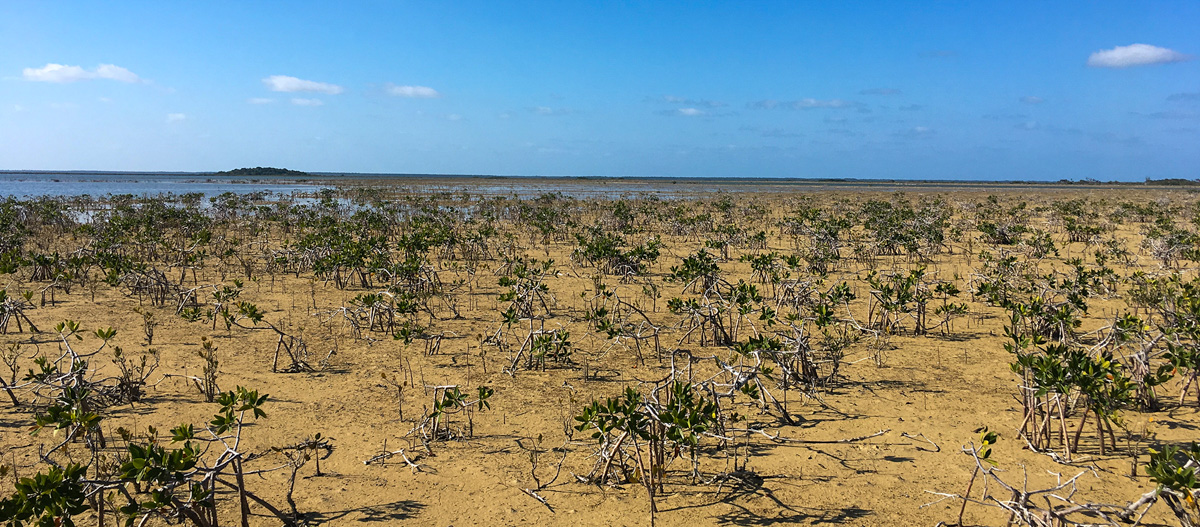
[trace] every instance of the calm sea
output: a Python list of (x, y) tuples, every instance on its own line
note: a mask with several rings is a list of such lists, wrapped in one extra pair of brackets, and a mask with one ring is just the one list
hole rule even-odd
[[(307, 195), (323, 188), (350, 186), (370, 186), (418, 193), (465, 192), (476, 195), (518, 196), (525, 199), (552, 192), (576, 198), (617, 197), (652, 194), (664, 197), (704, 194), (721, 191), (736, 192), (806, 192), (836, 190), (847, 191), (910, 191), (941, 192), (961, 190), (1029, 190), (1031, 185), (1017, 182), (847, 180), (754, 179), (732, 178), (692, 178), (516, 177), (377, 174), (313, 175), (311, 179), (286, 176), (222, 176), (207, 174), (121, 173), (0, 173), (0, 197), (67, 196), (97, 196), (129, 194), (143, 196), (195, 193), (210, 197), (229, 192), (240, 194), (263, 192), (286, 195)], [(1080, 185), (1040, 183), (1033, 187), (1042, 190), (1061, 190), (1080, 189)], [(1122, 187), (1092, 187), (1115, 189)]]
[(284, 194), (296, 192), (310, 192), (330, 185), (312, 184), (283, 179), (231, 177), (185, 174), (119, 174), (115, 173), (95, 174), (71, 173), (0, 173), (0, 196), (26, 197), (41, 196), (76, 196), (85, 195), (98, 196), (127, 194), (146, 195), (200, 193), (208, 197), (219, 195), (226, 192), (245, 193), (265, 191)]

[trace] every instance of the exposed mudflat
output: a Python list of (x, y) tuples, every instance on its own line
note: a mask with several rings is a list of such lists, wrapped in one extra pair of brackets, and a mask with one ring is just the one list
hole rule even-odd
[[(1100, 452), (1094, 421), (1086, 424), (1070, 463), (1056, 438), (1050, 452), (1033, 452), (1017, 434), (1024, 420), (1012, 355), (1004, 350), (1007, 311), (973, 294), (985, 270), (980, 251), (1012, 256), (1035, 271), (1071, 274), (1067, 259), (1081, 258), (1089, 268), (1107, 267), (1115, 276), (1112, 290), (1093, 290), (1074, 338), (1080, 347), (1095, 346), (1117, 315), (1131, 311), (1126, 276), (1169, 273), (1142, 242), (1151, 219), (1115, 215), (1119, 202), (1159, 203), (1178, 225), (1188, 228), (1195, 200), (1183, 192), (1124, 190), (995, 191), (1003, 211), (1027, 201), (1025, 227), (1048, 233), (1057, 251), (1038, 257), (1028, 243), (991, 244), (975, 226), (987, 190), (917, 189), (907, 193), (795, 190), (784, 186), (718, 195), (696, 188), (659, 199), (627, 198), (632, 224), (607, 200), (508, 200), (501, 214), (486, 219), (475, 197), (451, 225), (461, 233), (478, 232), (481, 221), (495, 227), (484, 252), (469, 259), (463, 247), (433, 246), (422, 256), (443, 287), (412, 315), (396, 315), (424, 328), (411, 344), (393, 338), (393, 328), (356, 328), (355, 297), (389, 289), (385, 273), (341, 271), (344, 287), (301, 263), (274, 260), (301, 239), (302, 226), (286, 233), (279, 222), (242, 213), (215, 223), (205, 255), (187, 269), (167, 259), (171, 247), (128, 249), (184, 290), (195, 289), (199, 321), (184, 320), (177, 296), (157, 305), (125, 282), (110, 286), (98, 266), (89, 280), (35, 280), (32, 264), (0, 277), (9, 294), (31, 290), (34, 305), (24, 312), (42, 332), (20, 331), (10, 322), (0, 348), (18, 344), (16, 408), (0, 393), (0, 461), (24, 478), (43, 468), (38, 455), (63, 440), (47, 428), (34, 437), (28, 432), (52, 393), (21, 380), (36, 356), (60, 357), (62, 345), (54, 324), (67, 319), (81, 322), (83, 338), (70, 343), (81, 352), (100, 348), (94, 329), (114, 327), (118, 335), (88, 363), (96, 380), (116, 374), (111, 348), (119, 345), (127, 355), (155, 348), (160, 361), (139, 401), (103, 408), (104, 458), (120, 461), (119, 427), (142, 435), (152, 426), (169, 446), (169, 429), (184, 422), (202, 429), (216, 411), (188, 377), (202, 375), (201, 338), (215, 342), (220, 389), (247, 387), (269, 394), (265, 419), (247, 420), (240, 448), (260, 456), (246, 463), (248, 490), (284, 510), (290, 468), (278, 450), (321, 433), (334, 447), (320, 462), (320, 477), (312, 459), (300, 467), (292, 496), (308, 524), (528, 525), (650, 525), (648, 497), (631, 456), (626, 480), (580, 481), (596, 470), (598, 441), (573, 427), (583, 406), (633, 388), (644, 392), (669, 377), (722, 381), (722, 365), (754, 364), (754, 358), (700, 339), (683, 316), (668, 309), (669, 299), (703, 296), (669, 275), (710, 239), (728, 238), (728, 258), (712, 247), (723, 281), (753, 283), (761, 297), (736, 324), (738, 343), (756, 336), (793, 335), (784, 317), (793, 311), (817, 335), (811, 312), (782, 301), (785, 283), (824, 290), (844, 281), (856, 298), (836, 306), (833, 325), (852, 337), (835, 376), (819, 387), (782, 389), (778, 374), (762, 380), (780, 407), (740, 393), (723, 400), (723, 411), (741, 414), (723, 437), (701, 436), (696, 477), (685, 449), (668, 448), (655, 525), (930, 525), (956, 522), (963, 501), (934, 493), (963, 494), (976, 462), (963, 452), (984, 425), (1001, 435), (993, 453), (1005, 482), (1035, 490), (1078, 475), (1076, 503), (1124, 504), (1155, 488), (1144, 471), (1148, 448), (1200, 437), (1200, 421), (1195, 394), (1178, 406), (1179, 378), (1157, 388), (1160, 409), (1151, 413), (1125, 404), (1114, 432), (1117, 449)], [(882, 255), (857, 209), (869, 200), (918, 200), (937, 197), (951, 213), (943, 245)], [(923, 266), (927, 283), (953, 282), (968, 312), (942, 324), (940, 295), (929, 300), (925, 334), (916, 334), (913, 313), (898, 314), (892, 327), (870, 329), (874, 313), (869, 272), (904, 274)], [(845, 231), (838, 259), (820, 280), (803, 264), (775, 283), (758, 275), (743, 255), (803, 255), (817, 241), (780, 225), (801, 205), (857, 222)], [(232, 327), (203, 318), (215, 286), (231, 285), (236, 278), (245, 284), (238, 300), (255, 304), (266, 322), (305, 343), (310, 371), (271, 372), (279, 335), (247, 319)], [(658, 235), (662, 253), (635, 276), (606, 275), (575, 253), (583, 227), (600, 224), (632, 246)], [(532, 317), (504, 324), (506, 257), (554, 261)], [(479, 386), (491, 387), (490, 407), (450, 415), (450, 437), (423, 437), (420, 424), (433, 408), (435, 386), (454, 386), (473, 399)], [(627, 304), (628, 326), (654, 339), (610, 338), (588, 319), (602, 284)], [(569, 356), (535, 367), (516, 355), (530, 329), (569, 331)], [(35, 225), (26, 250), (64, 255), (93, 242), (87, 233)], [(1098, 232), (1084, 241), (1069, 241), (1056, 201), (1081, 200)], [(969, 525), (1004, 525), (1007, 515), (997, 508), (970, 504), (963, 519)], [(218, 488), (218, 516), (226, 526), (237, 523), (237, 500), (229, 489)], [(558, 209), (544, 235), (520, 207)], [(54, 452), (57, 462), (91, 458), (83, 441)], [(388, 245), (396, 262), (410, 223), (391, 225)], [(1153, 506), (1142, 524), (1176, 524), (1162, 503)], [(388, 190), (415, 211), (424, 191), (411, 188)], [(252, 525), (279, 524), (262, 506), (251, 502)], [(707, 214), (711, 224), (680, 230), (677, 218)], [(1095, 253), (1115, 246), (1128, 254), (1097, 265)], [(137, 308), (153, 316), (153, 344), (149, 344)], [(1083, 416), (1073, 407), (1065, 418), (1073, 435)], [(428, 203), (453, 208), (459, 198), (448, 194)], [(762, 305), (778, 311), (776, 324), (760, 319)], [(1196, 262), (1172, 261), (1190, 280)], [(441, 337), (435, 354), (425, 353), (433, 335)], [(4, 496), (12, 493), (12, 476), (0, 481)], [(994, 483), (986, 491), (1005, 499)], [(94, 525), (94, 511), (79, 518)]]

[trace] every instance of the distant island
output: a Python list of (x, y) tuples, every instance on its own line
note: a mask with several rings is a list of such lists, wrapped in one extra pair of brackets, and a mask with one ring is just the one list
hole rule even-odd
[(240, 168), (227, 171), (216, 172), (215, 175), (228, 176), (310, 176), (309, 173), (282, 168), (268, 167), (256, 167), (252, 168)]

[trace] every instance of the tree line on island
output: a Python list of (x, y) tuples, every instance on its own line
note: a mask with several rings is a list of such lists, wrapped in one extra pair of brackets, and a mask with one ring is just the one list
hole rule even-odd
[(266, 167), (262, 167), (244, 168), (246, 167), (225, 171), (216, 172), (215, 175), (226, 176), (310, 176), (305, 172), (292, 170), (284, 168)]

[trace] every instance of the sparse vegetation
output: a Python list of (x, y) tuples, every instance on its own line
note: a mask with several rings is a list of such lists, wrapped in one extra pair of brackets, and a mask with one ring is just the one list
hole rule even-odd
[[(0, 522), (7, 525), (144, 524), (220, 525), (265, 515), (285, 525), (371, 521), (464, 522), (481, 509), (521, 510), (521, 523), (552, 517), (562, 523), (903, 523), (912, 517), (961, 524), (1196, 523), (1197, 412), (1200, 407), (1200, 207), (1192, 193), (1157, 190), (1111, 202), (1105, 192), (1050, 194), (784, 194), (628, 195), (606, 200), (547, 193), (527, 198), (455, 192), (414, 192), (363, 187), (321, 190), (309, 196), (249, 195), (6, 199), (0, 205), (0, 389), (5, 395), (0, 441)], [(230, 175), (275, 175), (276, 169), (245, 169)], [(923, 489), (942, 498), (921, 508)], [(369, 488), (389, 488), (386, 502)], [(938, 444), (968, 444), (956, 453)]]

